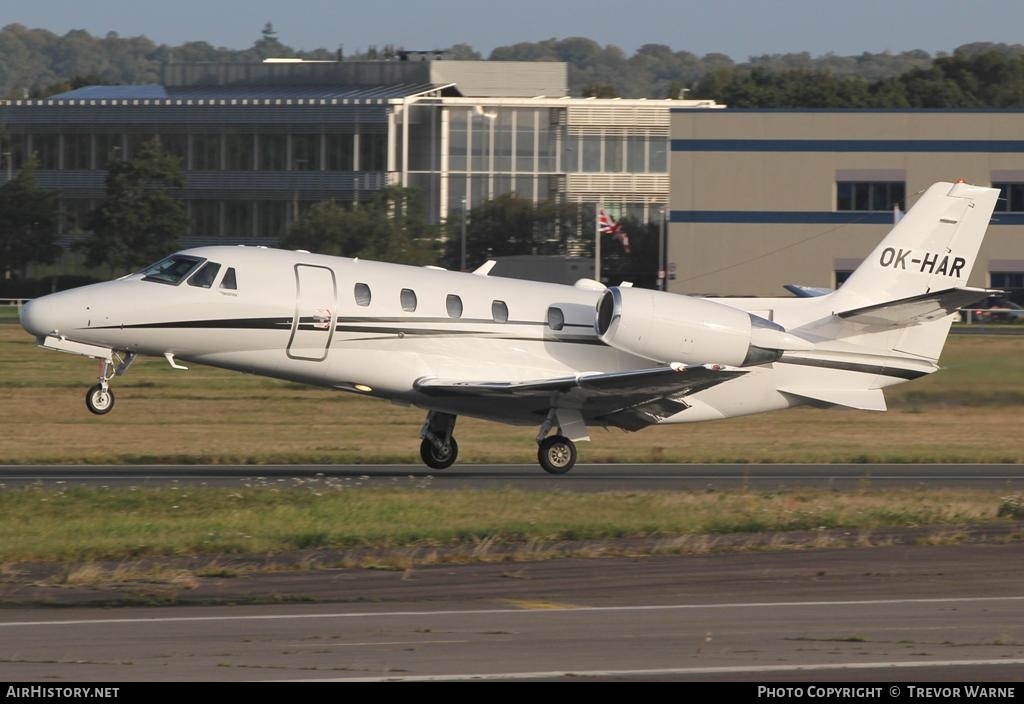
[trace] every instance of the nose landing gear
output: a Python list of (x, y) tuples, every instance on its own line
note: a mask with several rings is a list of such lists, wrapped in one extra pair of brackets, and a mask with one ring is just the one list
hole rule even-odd
[(86, 395), (86, 405), (89, 411), (97, 415), (103, 415), (110, 412), (114, 408), (115, 397), (109, 386), (110, 379), (125, 373), (135, 359), (135, 353), (125, 353), (123, 357), (115, 353), (111, 356), (117, 359), (117, 365), (115, 366), (113, 359), (101, 359), (98, 382), (89, 388)]

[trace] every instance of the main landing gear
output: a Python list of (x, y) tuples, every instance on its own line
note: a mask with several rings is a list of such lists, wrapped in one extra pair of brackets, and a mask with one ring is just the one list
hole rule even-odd
[(103, 415), (110, 412), (114, 408), (115, 397), (109, 385), (110, 380), (125, 373), (135, 359), (135, 353), (125, 353), (123, 357), (114, 352), (113, 358), (117, 360), (117, 364), (111, 359), (101, 359), (100, 364), (100, 369), (97, 383), (90, 387), (86, 395), (86, 405), (89, 411), (97, 415)]
[(428, 415), (421, 431), (421, 439), (420, 454), (423, 461), (430, 468), (439, 470), (449, 468), (455, 461), (458, 454), (458, 444), (452, 435), (457, 417), (455, 415), (431, 411)]
[[(574, 467), (578, 455), (575, 442), (562, 432), (569, 433), (580, 439), (586, 439), (584, 425), (578, 411), (561, 410), (562, 418), (560, 423), (556, 410), (552, 409), (543, 423), (537, 436), (538, 448), (538, 462), (546, 472), (557, 475), (567, 473)], [(432, 469), (439, 470), (449, 468), (458, 457), (458, 445), (453, 435), (456, 418), (453, 414), (431, 411), (427, 416), (421, 431), (420, 455), (424, 463)], [(557, 428), (556, 434), (548, 436), (552, 428)]]

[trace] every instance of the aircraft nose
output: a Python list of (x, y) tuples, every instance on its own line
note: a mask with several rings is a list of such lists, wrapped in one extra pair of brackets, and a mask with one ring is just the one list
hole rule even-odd
[(63, 306), (59, 302), (52, 299), (48, 296), (26, 302), (20, 309), (20, 321), (23, 328), (34, 336), (43, 336), (60, 330)]

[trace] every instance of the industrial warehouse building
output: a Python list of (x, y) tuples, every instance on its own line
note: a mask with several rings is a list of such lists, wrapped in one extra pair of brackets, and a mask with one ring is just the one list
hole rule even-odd
[(19, 169), (30, 153), (38, 157), (40, 185), (60, 191), (62, 236), (67, 240), (82, 232), (85, 216), (103, 195), (105, 168), (111, 159), (130, 158), (143, 142), (158, 134), (164, 149), (180, 157), (188, 183), (175, 195), (184, 201), (191, 225), (184, 245), (224, 242), (273, 245), (303, 210), (322, 199), (355, 204), (389, 183), (416, 188), (427, 196), (431, 221), (445, 221), (488, 199), (513, 192), (536, 201), (550, 199), (577, 204), (580, 237), (593, 237), (592, 206), (601, 200), (611, 213), (650, 220), (667, 206), (670, 108), (713, 106), (711, 101), (569, 99), (565, 63), (453, 61), (428, 53), (403, 53), (399, 60), (318, 62), (274, 61), (257, 64), (167, 65), (161, 85), (90, 86), (41, 100), (14, 100), (0, 104), (0, 115), (9, 162)]
[(999, 186), (1004, 191), (971, 277), (970, 285), (1024, 289), (1024, 111), (699, 110), (672, 112), (671, 194), (668, 259), (676, 273), (668, 289), (679, 292), (769, 296), (786, 295), (780, 285), (790, 283), (827, 287), (838, 286), (892, 227), (895, 210), (913, 206), (919, 193), (936, 181), (963, 179), (974, 184)]

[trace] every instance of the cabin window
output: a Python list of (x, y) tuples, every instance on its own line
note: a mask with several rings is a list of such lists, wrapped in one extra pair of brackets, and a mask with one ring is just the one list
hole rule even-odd
[(173, 255), (141, 271), (144, 280), (172, 285), (178, 285), (186, 278), (205, 260), (201, 258), (185, 255)]
[(237, 290), (237, 284), (235, 267), (228, 268), (220, 285), (220, 289), (225, 290)]
[(364, 283), (355, 283), (354, 292), (355, 301), (358, 306), (365, 307), (370, 305), (372, 297), (370, 287)]
[(417, 297), (414, 291), (410, 289), (402, 289), (400, 295), (401, 306), (404, 312), (415, 312), (417, 305)]
[(503, 301), (495, 300), (492, 303), (492, 319), (496, 322), (503, 323), (508, 321), (509, 315), (507, 304)]
[(463, 313), (463, 303), (459, 295), (449, 294), (446, 299), (446, 309), (450, 318), (461, 318)]
[(211, 288), (221, 268), (220, 263), (208, 262), (188, 279), (187, 285), (204, 288)]
[(565, 323), (563, 311), (559, 308), (554, 306), (548, 308), (547, 315), (547, 324), (552, 330), (559, 331), (563, 329)]

